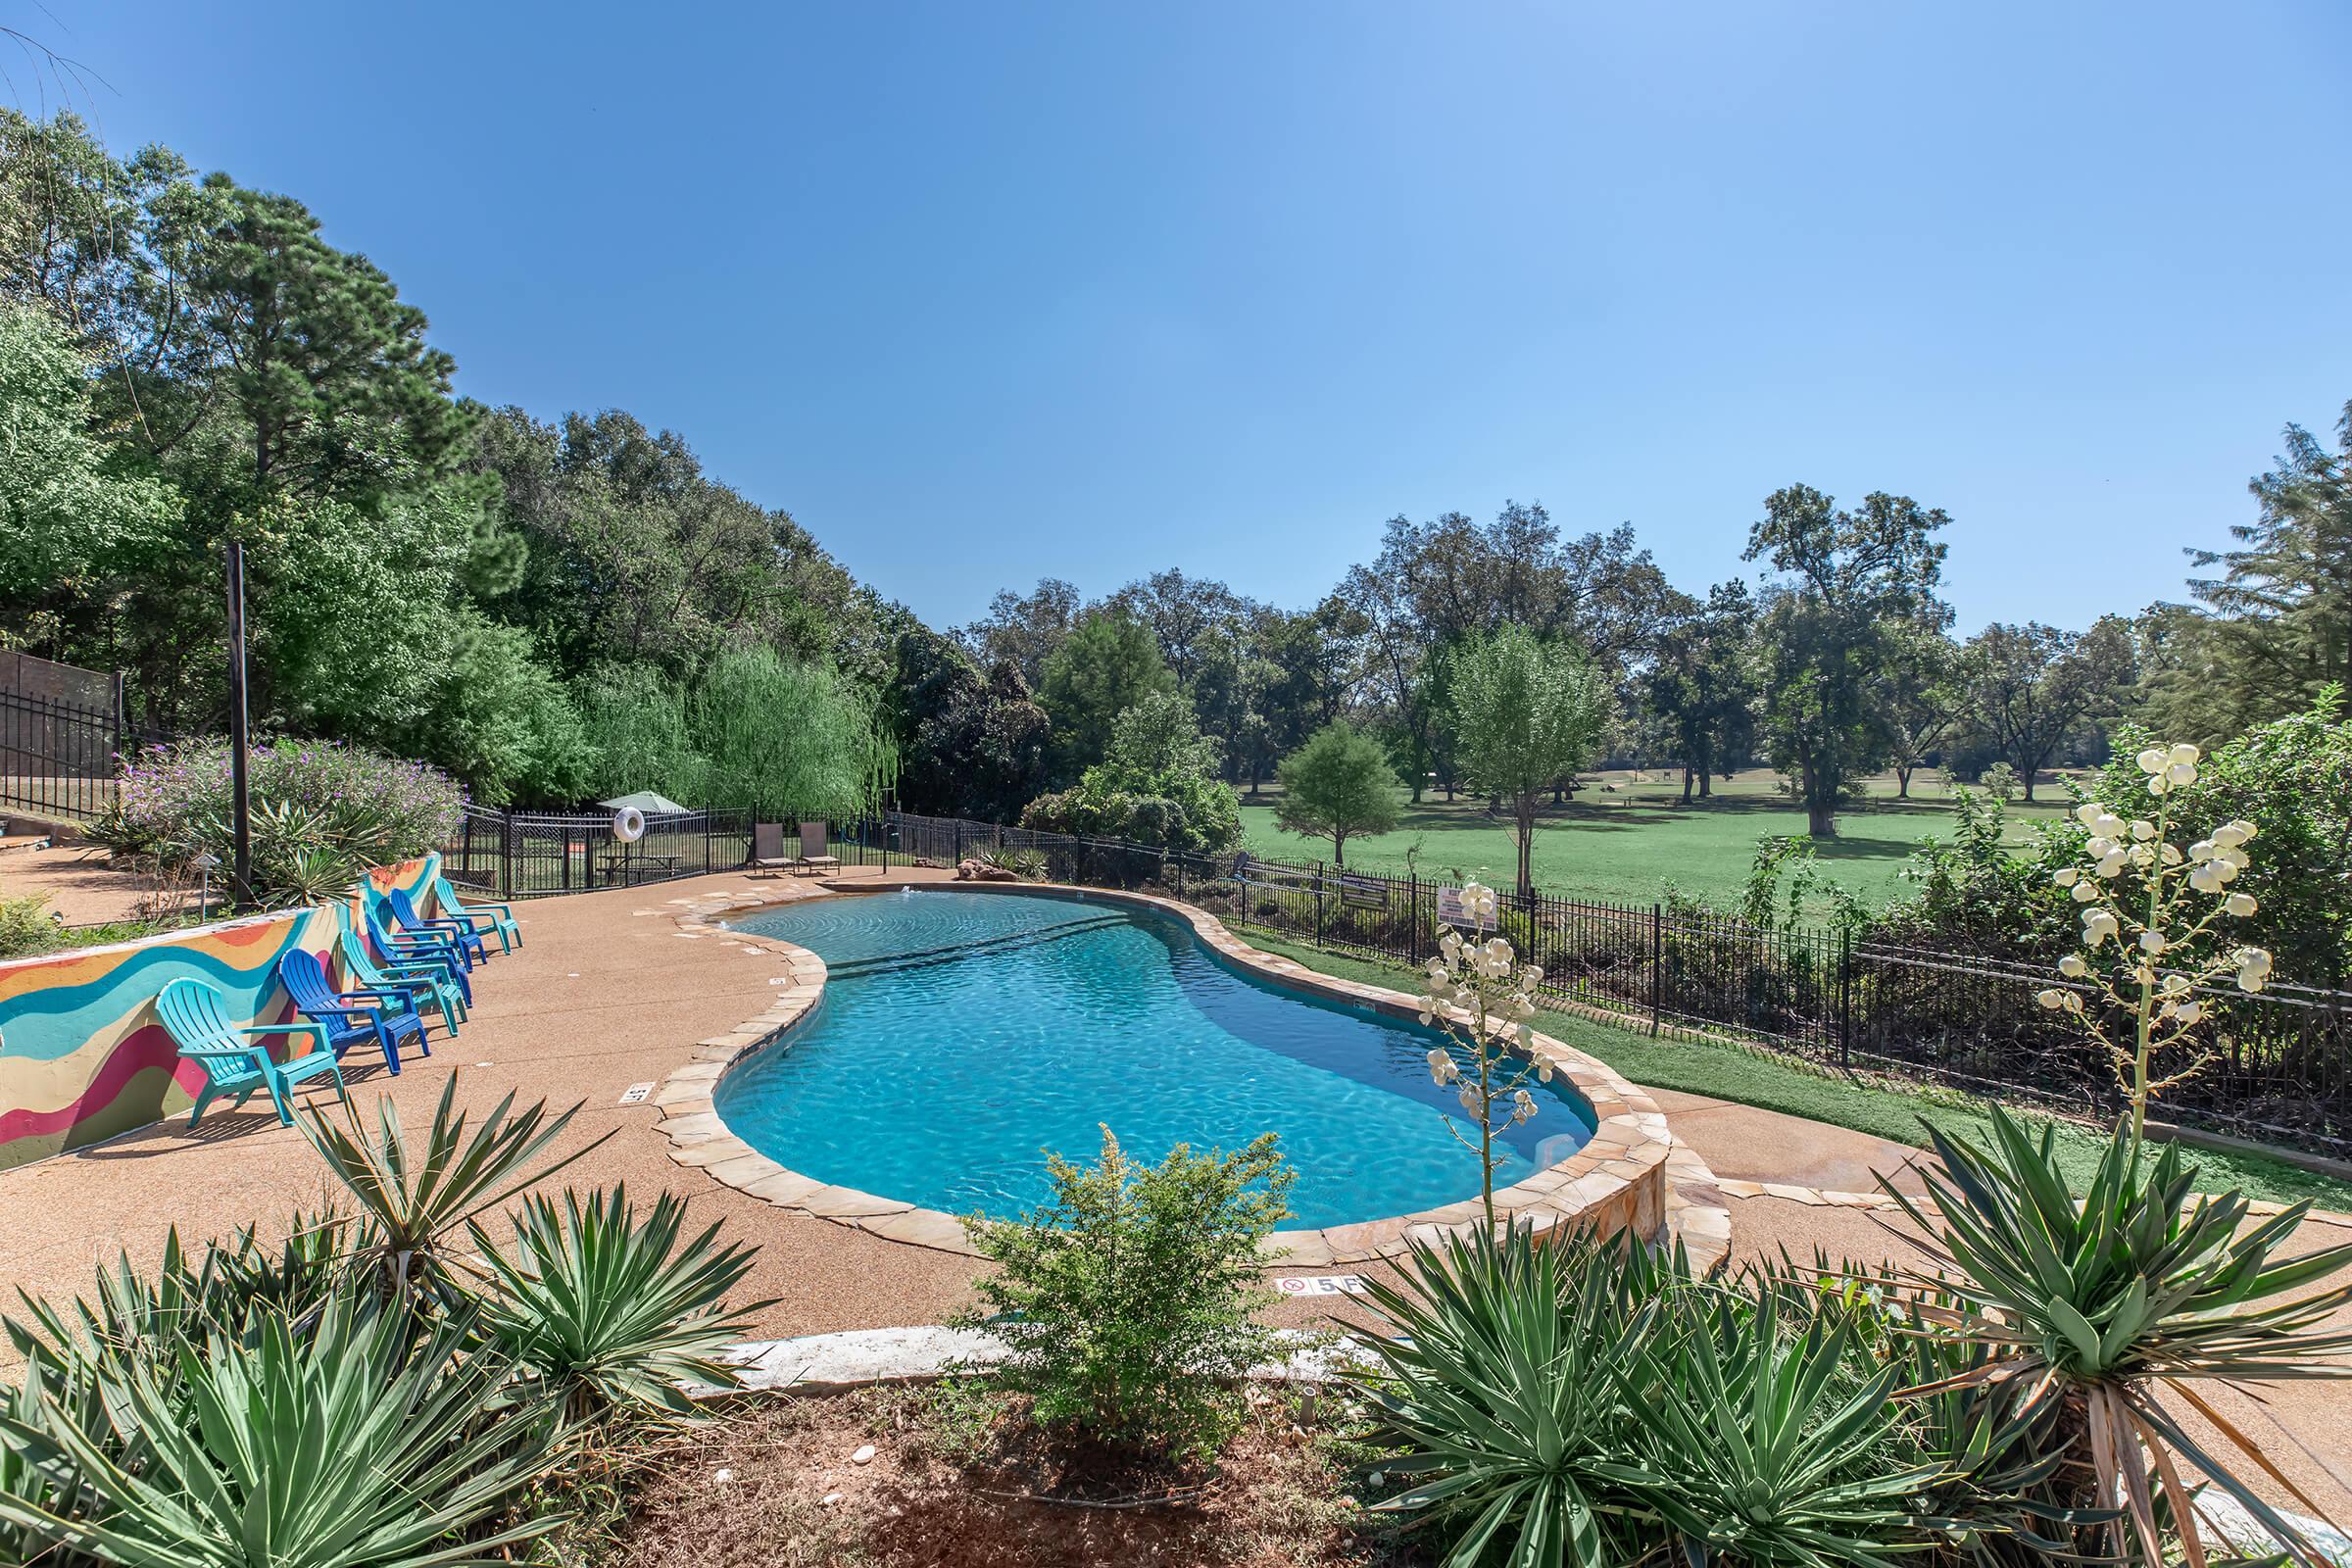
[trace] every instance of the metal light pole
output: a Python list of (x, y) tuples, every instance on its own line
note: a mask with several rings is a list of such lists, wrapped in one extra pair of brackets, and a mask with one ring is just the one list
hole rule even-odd
[(245, 607), (243, 550), (241, 542), (233, 539), (227, 543), (226, 573), (227, 577), (228, 665), (232, 834), (231, 900), (240, 911), (256, 906), (251, 884), (250, 839), (251, 835), (248, 761), (249, 723), (245, 651)]

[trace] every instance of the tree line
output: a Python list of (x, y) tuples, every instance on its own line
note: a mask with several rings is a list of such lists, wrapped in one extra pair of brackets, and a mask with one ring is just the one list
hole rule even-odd
[[(1759, 762), (1782, 771), (1821, 835), (1866, 775), (1938, 763), (1966, 777), (2004, 761), (2028, 790), (2053, 764), (2095, 762), (2124, 719), (2208, 743), (2308, 706), (2323, 685), (2352, 676), (2352, 408), (2333, 448), (2298, 427), (2222, 548), (2196, 552), (2184, 601), (2103, 617), (2083, 631), (2003, 623), (1961, 638), (1940, 593), (1949, 517), (1910, 497), (1875, 492), (1851, 507), (1801, 484), (1763, 498), (1739, 575), (1695, 593), (1671, 584), (1628, 524), (1577, 534), (1533, 503), (1387, 523), (1374, 552), (1308, 608), (1283, 609), (1171, 567), (1091, 601), (1063, 580), (1000, 594), (973, 624), (940, 631), (853, 579), (787, 512), (762, 508), (704, 471), (686, 440), (613, 410), (543, 417), (459, 399), (422, 315), (367, 257), (330, 246), (302, 203), (197, 171), (163, 147), (116, 158), (76, 119), (0, 113), (0, 401), (12, 456), (0, 468), (0, 627), (29, 652), (125, 673), (137, 717), (162, 730), (217, 732), (224, 717), (220, 546), (247, 544), (255, 711), (275, 731), (356, 740), (447, 767), (480, 800), (563, 805), (634, 789), (776, 812), (855, 808), (888, 786), (913, 810), (1123, 828), (1177, 844), (1231, 839), (1236, 790), (1254, 791), (1335, 722), (1372, 741), (1412, 798), (1472, 788), (1521, 821), (1595, 760), (1682, 768), (1688, 799)], [(1579, 704), (1551, 726), (1576, 744), (1531, 745), (1530, 693)]]

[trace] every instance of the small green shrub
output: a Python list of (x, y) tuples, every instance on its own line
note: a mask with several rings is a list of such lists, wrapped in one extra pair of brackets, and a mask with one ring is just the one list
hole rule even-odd
[(1007, 1387), (1032, 1396), (1037, 1420), (1118, 1446), (1165, 1445), (1191, 1455), (1213, 1453), (1237, 1429), (1247, 1406), (1240, 1378), (1272, 1350), (1271, 1333), (1252, 1319), (1269, 1298), (1258, 1247), (1288, 1212), (1285, 1199), (1296, 1175), (1283, 1164), (1271, 1133), (1231, 1154), (1197, 1155), (1180, 1144), (1157, 1166), (1132, 1163), (1105, 1126), (1100, 1161), (1088, 1168), (1050, 1156), (1054, 1201), (1020, 1221), (965, 1220), (975, 1248), (1001, 1270), (974, 1283), (982, 1307), (961, 1317), (962, 1326), (990, 1329), (1011, 1348), (1001, 1377)]
[(27, 956), (47, 951), (61, 943), (58, 924), (46, 911), (49, 895), (43, 893), (21, 897), (0, 899), (0, 959)]

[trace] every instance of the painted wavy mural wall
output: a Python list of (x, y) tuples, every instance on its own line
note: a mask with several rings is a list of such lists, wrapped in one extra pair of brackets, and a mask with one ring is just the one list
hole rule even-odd
[[(104, 1140), (189, 1107), (204, 1069), (180, 1058), (155, 1013), (154, 999), (169, 981), (185, 976), (206, 980), (223, 992), (231, 1016), (241, 1021), (281, 1022), (294, 1010), (275, 974), (277, 960), (298, 946), (330, 957), (339, 926), (332, 906), (319, 906), (225, 922), (140, 941), (0, 963), (0, 1169)], [(376, 888), (418, 888), (438, 870), (437, 855), (369, 872)], [(281, 1055), (307, 1043), (274, 1035), (260, 1041)]]

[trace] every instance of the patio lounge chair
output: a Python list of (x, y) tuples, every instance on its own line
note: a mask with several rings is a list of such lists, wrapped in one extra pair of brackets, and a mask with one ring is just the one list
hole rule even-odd
[(305, 1017), (324, 1026), (326, 1043), (338, 1056), (359, 1043), (372, 1041), (382, 1053), (390, 1072), (396, 1075), (401, 1071), (398, 1042), (413, 1035), (421, 1054), (428, 1054), (421, 1019), (406, 993), (375, 991), (336, 992), (318, 956), (300, 947), (280, 957), (278, 977)]
[(388, 964), (425, 966), (438, 971), (445, 981), (454, 984), (468, 1006), (471, 1001), (470, 984), (466, 972), (470, 966), (470, 959), (458, 945), (445, 939), (446, 933), (410, 934), (396, 931), (387, 924), (386, 907), (371, 898), (363, 898), (363, 917), (368, 938)]
[(810, 870), (840, 867), (839, 859), (827, 852), (827, 824), (821, 820), (802, 822), (800, 832), (800, 854), (795, 863), (799, 866)]
[[(290, 1101), (295, 1085), (321, 1076), (331, 1076), (338, 1096), (349, 1102), (336, 1055), (326, 1042), (324, 1025), (302, 1021), (267, 1025), (230, 1023), (221, 992), (204, 981), (183, 977), (167, 983), (156, 1000), (157, 1011), (180, 1055), (203, 1064), (207, 1081), (197, 1093), (189, 1123), (193, 1126), (213, 1099), (231, 1094), (240, 1107), (256, 1089), (268, 1091), (281, 1123), (292, 1126)], [(267, 1048), (247, 1038), (272, 1035), (309, 1036), (317, 1048), (280, 1065)]]
[(403, 933), (416, 936), (438, 935), (465, 955), (468, 967), (487, 960), (487, 948), (470, 922), (445, 916), (428, 917), (420, 915), (407, 890), (394, 888), (383, 896), (383, 902), (390, 909), (394, 922)]
[(799, 863), (797, 858), (787, 855), (784, 844), (782, 823), (755, 823), (749, 866), (755, 875), (772, 875)]
[(366, 943), (352, 924), (347, 910), (341, 910), (341, 926), (336, 950), (345, 973), (363, 989), (405, 993), (421, 1016), (421, 1006), (428, 1002), (438, 1005), (447, 1033), (454, 1035), (466, 1012), (464, 998), (436, 965), (401, 963), (378, 964), (368, 953)]
[(463, 903), (445, 875), (436, 872), (429, 885), (437, 908), (446, 916), (472, 924), (476, 920), (488, 920), (488, 926), (471, 925), (476, 932), (494, 931), (501, 943), (502, 953), (512, 951), (522, 943), (518, 922), (509, 905), (485, 902), (470, 904)]

